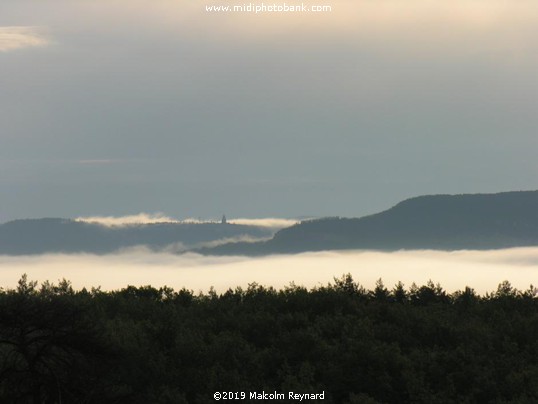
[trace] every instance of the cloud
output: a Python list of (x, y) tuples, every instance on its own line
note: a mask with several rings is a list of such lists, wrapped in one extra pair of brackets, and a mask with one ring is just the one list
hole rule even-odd
[(291, 226), (300, 222), (299, 220), (294, 219), (272, 218), (259, 218), (255, 219), (243, 218), (238, 218), (236, 219), (229, 219), (228, 222), (234, 224), (254, 226), (271, 228), (276, 230)]
[[(206, 242), (199, 243), (191, 247), (191, 249), (204, 248), (211, 248), (226, 244), (233, 243), (251, 243), (268, 240), (272, 238), (271, 236), (267, 237), (257, 237), (249, 235), (243, 235), (241, 236), (224, 238)], [(169, 249), (169, 245), (165, 249), (165, 251), (174, 251)]]
[(29, 26), (12, 26), (10, 27), (0, 27), (0, 52), (5, 52), (24, 48), (45, 46), (49, 43), (48, 39), (43, 35), (41, 28)]
[(470, 286), (482, 294), (496, 290), (498, 284), (504, 280), (510, 281), (514, 287), (523, 290), (538, 279), (538, 247), (488, 251), (459, 251), (453, 252), (431, 251), (406, 251), (389, 253), (365, 251), (325, 252), (274, 256), (259, 258), (202, 256), (190, 253), (179, 255), (168, 253), (155, 253), (143, 248), (129, 250), (123, 253), (99, 256), (93, 255), (50, 255), (17, 257), (11, 256), (0, 256), (0, 287), (14, 287), (22, 274), (27, 273), (30, 279), (41, 281), (55, 281), (64, 278), (71, 280), (76, 288), (100, 286), (105, 290), (119, 289), (129, 285), (152, 285), (156, 287), (167, 285), (176, 289), (184, 287), (196, 291), (207, 291), (212, 285), (220, 292), (239, 286), (245, 287), (252, 282), (281, 289), (293, 282), (310, 288), (332, 282), (334, 278), (350, 272), (354, 279), (369, 289), (373, 288), (377, 279), (382, 278), (388, 288), (401, 281), (408, 287), (415, 281), (419, 286), (432, 279), (450, 292)]
[[(118, 216), (98, 216), (78, 217), (73, 220), (84, 222), (100, 224), (106, 226), (121, 226), (142, 224), (165, 223), (209, 223), (220, 222), (220, 219), (208, 220), (189, 218), (182, 220), (175, 219), (162, 213), (142, 213), (134, 215)], [(275, 231), (296, 224), (301, 221), (295, 219), (273, 218), (233, 218), (226, 221), (231, 224), (261, 227), (269, 228)], [(253, 241), (251, 240), (239, 240), (233, 239), (236, 241)]]
[(120, 217), (112, 216), (100, 216), (78, 217), (73, 220), (77, 221), (100, 224), (106, 226), (122, 226), (142, 224), (163, 223), (178, 223), (179, 221), (160, 213), (140, 213), (135, 215), (119, 216)]

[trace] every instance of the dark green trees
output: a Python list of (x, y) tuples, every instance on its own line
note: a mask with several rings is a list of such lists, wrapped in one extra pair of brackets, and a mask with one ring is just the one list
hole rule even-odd
[(187, 290), (175, 291), (169, 288), (129, 287), (116, 292), (74, 291), (65, 280), (57, 286), (47, 283), (40, 288), (23, 277), (16, 290), (0, 290), (0, 403), (211, 403), (215, 391), (264, 391), (315, 393), (325, 392), (325, 403), (477, 403), (538, 402), (538, 301), (534, 287), (522, 293), (505, 282), (494, 292), (481, 297), (470, 288), (451, 294), (432, 282), (407, 289), (400, 283), (390, 290), (379, 279), (373, 292), (367, 290), (346, 274), (332, 284), (310, 290), (294, 285), (278, 291), (255, 284), (218, 293), (196, 295)]

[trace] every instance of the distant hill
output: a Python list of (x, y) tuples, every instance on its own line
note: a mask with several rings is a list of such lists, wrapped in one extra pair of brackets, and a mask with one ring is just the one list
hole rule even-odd
[[(439, 195), (417, 197), (406, 200), (383, 212), (360, 218), (326, 218), (306, 221), (281, 230), (274, 235), (270, 229), (262, 227), (219, 223), (163, 223), (117, 226), (109, 226), (66, 219), (39, 219), (17, 220), (0, 225), (0, 254), (15, 255), (49, 253), (109, 253), (125, 248), (143, 245), (158, 250), (171, 246), (176, 246), (171, 250), (179, 252), (187, 250), (214, 255), (260, 255), (329, 250), (360, 249), (384, 250), (419, 249), (455, 250), (460, 249), (490, 249), (538, 245), (538, 190), (491, 194)], [(266, 241), (224, 243), (238, 239), (262, 240)]]
[(67, 219), (30, 219), (26, 220), (16, 220), (0, 225), (0, 254), (13, 255), (49, 253), (95, 253), (100, 254), (113, 252), (125, 248), (143, 245), (153, 249), (161, 249), (174, 244), (176, 250), (197, 247), (201, 244), (219, 242), (223, 240), (246, 238), (258, 239), (271, 237), (273, 233), (270, 229), (254, 226), (214, 223), (163, 223), (117, 226), (104, 226), (100, 224), (83, 222)]
[(538, 245), (538, 190), (492, 194), (438, 195), (416, 197), (404, 201), (383, 212), (360, 218), (327, 218), (303, 222), (280, 231), (269, 241), (256, 243), (233, 243), (199, 251), (206, 254), (227, 255), (231, 254), (258, 255), (280, 253), (293, 253), (309, 251), (352, 249), (396, 250), (403, 249), (433, 249), (446, 250), (469, 249), (491, 249)]

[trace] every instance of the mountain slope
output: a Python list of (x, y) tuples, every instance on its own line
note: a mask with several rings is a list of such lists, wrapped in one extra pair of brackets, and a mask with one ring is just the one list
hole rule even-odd
[(109, 253), (124, 248), (143, 245), (155, 249), (160, 249), (175, 244), (176, 249), (191, 248), (201, 243), (209, 243), (234, 238), (250, 238), (257, 239), (270, 237), (273, 233), (266, 228), (231, 224), (209, 223), (162, 223), (107, 227), (99, 224), (82, 222), (66, 219), (30, 219), (11, 221), (0, 226), (0, 254), (14, 255), (48, 253)]
[(387, 250), (410, 249), (439, 249), (444, 250), (467, 249), (487, 249), (538, 245), (538, 190), (492, 194), (440, 195), (416, 197), (406, 200), (383, 212), (369, 216), (354, 219), (340, 218), (328, 218), (304, 222), (280, 231), (270, 241), (252, 244), (237, 243), (204, 250), (203, 253), (220, 254), (245, 254), (249, 255), (342, 249), (366, 249)]

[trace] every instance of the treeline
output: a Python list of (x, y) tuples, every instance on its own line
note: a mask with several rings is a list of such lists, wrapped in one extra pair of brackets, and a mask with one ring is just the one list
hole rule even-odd
[(310, 290), (293, 284), (281, 291), (253, 284), (246, 289), (237, 288), (218, 295), (213, 289), (204, 295), (183, 289), (178, 291), (165, 287), (128, 287), (118, 291), (76, 290), (65, 280), (56, 285), (46, 282), (40, 286), (23, 276), (16, 289), (0, 290), (0, 403), (214, 403), (214, 392), (271, 392), (324, 393), (325, 403), (538, 403), (538, 296), (535, 287), (521, 292), (504, 281), (495, 292), (480, 296), (470, 288), (450, 294), (434, 283), (406, 288), (400, 283), (390, 290), (379, 280), (374, 290), (367, 290), (347, 275), (326, 286)]

